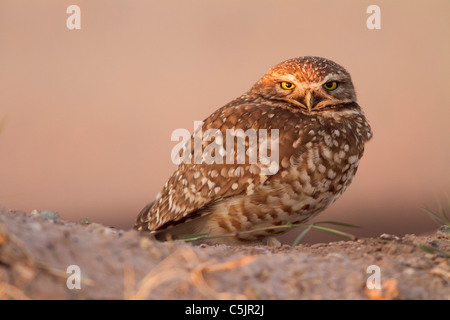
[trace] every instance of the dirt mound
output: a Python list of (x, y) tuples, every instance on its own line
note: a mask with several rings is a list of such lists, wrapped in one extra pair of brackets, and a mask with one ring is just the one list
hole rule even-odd
[[(23, 212), (2, 210), (0, 214), (0, 299), (241, 299), (450, 299), (450, 268), (447, 254), (450, 250), (450, 234), (443, 232), (428, 236), (407, 235), (402, 238), (385, 235), (381, 238), (334, 242), (326, 244), (299, 245), (292, 250), (287, 246), (276, 248), (261, 246), (250, 246), (238, 247), (201, 245), (195, 246), (181, 242), (159, 242), (149, 239), (135, 231), (118, 230), (86, 221), (77, 223), (60, 220), (58, 216), (48, 211), (29, 215)], [(367, 287), (368, 278), (371, 285), (380, 284), (381, 289)]]

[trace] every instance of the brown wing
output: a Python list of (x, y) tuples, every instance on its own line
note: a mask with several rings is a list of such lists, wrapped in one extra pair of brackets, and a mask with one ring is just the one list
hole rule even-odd
[[(153, 203), (144, 208), (139, 215), (135, 227), (139, 230), (148, 230), (153, 231), (165, 229), (167, 226), (182, 222), (187, 219), (201, 217), (209, 212), (203, 209), (228, 197), (252, 192), (256, 188), (274, 176), (280, 175), (299, 155), (301, 145), (299, 133), (302, 121), (302, 114), (288, 109), (284, 103), (265, 103), (256, 99), (250, 102), (243, 96), (218, 110), (206, 119), (202, 127), (202, 135), (209, 129), (219, 129), (222, 135), (224, 147), (228, 146), (226, 129), (243, 130), (254, 129), (259, 135), (260, 129), (265, 129), (270, 140), (271, 129), (278, 129), (279, 135), (279, 160), (275, 165), (261, 163), (260, 159), (255, 163), (249, 158), (254, 150), (251, 148), (256, 148), (258, 157), (260, 155), (259, 144), (252, 144), (250, 139), (245, 139), (246, 148), (245, 161), (242, 165), (238, 163), (238, 154), (237, 145), (240, 141), (234, 141), (233, 164), (226, 164), (226, 154), (222, 155), (223, 164), (217, 163), (186, 164), (182, 163), (172, 175)], [(191, 140), (191, 161), (194, 162), (194, 134)], [(203, 139), (203, 150), (215, 140), (207, 141)], [(269, 168), (276, 171), (276, 175), (266, 174)], [(271, 151), (269, 140), (269, 157)], [(210, 153), (215, 157), (215, 151)], [(279, 163), (279, 169), (277, 173), (276, 169)]]

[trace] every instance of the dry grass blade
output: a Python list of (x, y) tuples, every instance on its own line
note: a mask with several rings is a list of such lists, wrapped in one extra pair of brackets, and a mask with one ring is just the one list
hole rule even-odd
[(310, 226), (301, 232), (300, 234), (295, 240), (292, 244), (290, 250), (292, 251), (294, 248), (308, 232), (311, 230), (312, 226), (311, 224)]
[[(438, 213), (435, 212), (430, 209), (426, 208), (427, 207), (421, 208), (429, 215), (431, 219), (441, 226), (440, 230), (445, 227), (448, 230), (450, 226), (450, 220), (444, 208), (438, 200), (439, 205), (438, 209)], [(419, 244), (418, 243), (417, 247), (422, 250), (428, 253), (435, 254), (437, 254), (443, 257), (450, 258), (450, 253), (433, 248), (425, 245)], [(448, 207), (450, 208), (450, 198), (447, 194)]]
[(197, 234), (194, 234), (182, 236), (177, 240), (181, 240), (187, 242), (193, 241), (197, 240), (201, 238), (210, 235), (207, 233), (201, 233)]
[(325, 224), (330, 224), (340, 226), (354, 228), (360, 228), (360, 226), (350, 224), (346, 223), (331, 221), (322, 221), (318, 222), (315, 222), (314, 225)]
[(422, 250), (428, 253), (435, 254), (437, 254), (443, 257), (450, 258), (450, 254), (441, 250), (435, 249), (437, 248), (432, 248), (432, 247), (420, 244), (418, 244), (417, 247)]
[(201, 265), (191, 272), (192, 283), (196, 285), (197, 287), (202, 288), (209, 297), (214, 297), (218, 299), (223, 299), (227, 300), (232, 299), (247, 299), (247, 296), (240, 294), (233, 293), (227, 292), (217, 292), (210, 287), (207, 283), (203, 277), (204, 273), (208, 273), (226, 270), (230, 270), (247, 264), (252, 262), (257, 258), (254, 256), (245, 256), (237, 260), (230, 261), (213, 265)]
[(441, 225), (445, 224), (443, 218), (441, 217), (437, 214), (431, 210), (427, 208), (423, 208), (424, 211), (427, 212), (431, 219), (437, 223), (437, 224)]
[(279, 229), (287, 229), (297, 227), (305, 227), (309, 225), (303, 225), (299, 224), (295, 225), (288, 223), (289, 224), (276, 226), (257, 228), (245, 231), (234, 233), (230, 233), (215, 235), (203, 234), (205, 233), (199, 234), (187, 235), (177, 240), (187, 242), (192, 242), (202, 240), (214, 239), (223, 238), (230, 238), (262, 231), (274, 230)]
[(313, 228), (317, 230), (324, 231), (333, 234), (348, 238), (350, 240), (357, 240), (357, 237), (349, 233), (348, 233), (338, 230), (331, 228), (320, 226), (314, 224), (312, 227)]
[(387, 279), (387, 280), (383, 282), (381, 289), (369, 289), (367, 286), (365, 290), (369, 300), (392, 300), (397, 299), (399, 294), (398, 287), (398, 283), (396, 279)]
[(30, 300), (30, 298), (20, 289), (12, 285), (5, 282), (1, 282), (0, 285), (0, 300)]
[[(185, 269), (174, 266), (180, 257), (181, 256), (188, 262), (197, 260), (195, 253), (191, 249), (187, 250), (185, 247), (185, 252), (182, 252), (182, 249), (178, 249), (173, 253), (158, 263), (158, 265), (154, 268), (141, 280), (136, 293), (127, 296), (126, 299), (139, 300), (147, 299), (150, 292), (166, 281), (177, 279), (187, 281), (189, 280), (189, 272)], [(128, 294), (130, 293), (130, 289), (128, 288)]]
[(123, 272), (124, 274), (124, 300), (129, 299), (133, 296), (134, 292), (135, 284), (135, 274), (133, 266), (128, 263), (125, 263)]
[[(66, 271), (57, 269), (50, 266), (45, 263), (45, 262), (37, 260), (19, 238), (13, 234), (9, 232), (4, 228), (0, 224), (0, 245), (8, 244), (13, 248), (21, 253), (24, 259), (24, 263), (29, 266), (33, 267), (45, 273), (61, 280), (66, 281), (68, 275)], [(93, 280), (82, 276), (81, 279), (81, 284), (89, 286), (94, 286), (95, 284)], [(3, 262), (0, 257), (0, 262)]]
[[(421, 208), (426, 212), (427, 212), (431, 219), (440, 225), (445, 225), (450, 226), (450, 219), (447, 214), (446, 210), (445, 210), (443, 205), (438, 200), (438, 208), (437, 212), (436, 212), (426, 207)], [(447, 198), (448, 206), (450, 209), (450, 198), (447, 194)]]
[(254, 261), (257, 258), (254, 256), (246, 256), (242, 258), (237, 260), (231, 261), (226, 262), (210, 266), (206, 266), (201, 269), (201, 272), (214, 272), (233, 269), (250, 263)]
[[(203, 277), (205, 273), (209, 273), (226, 270), (230, 270), (247, 264), (252, 262), (257, 258), (254, 256), (248, 256), (235, 260), (211, 265), (211, 261), (201, 262), (195, 252), (190, 248), (185, 247), (178, 249), (173, 253), (164, 259), (145, 276), (140, 282), (136, 292), (133, 294), (134, 280), (134, 271), (127, 267), (125, 271), (126, 280), (124, 294), (125, 298), (135, 300), (148, 299), (150, 293), (160, 286), (174, 280), (178, 280), (180, 285), (187, 285), (201, 293), (205, 298), (212, 299), (248, 299), (245, 295), (228, 292), (218, 292), (213, 288), (210, 287)], [(186, 262), (180, 264), (180, 259)]]
[(296, 246), (305, 235), (312, 229), (328, 232), (337, 235), (342, 236), (351, 240), (357, 240), (357, 237), (349, 233), (348, 233), (328, 227), (323, 227), (318, 224), (329, 224), (346, 227), (359, 228), (359, 226), (354, 225), (346, 223), (330, 221), (322, 221), (320, 222), (316, 222), (312, 224), (296, 224), (288, 223), (284, 225), (273, 226), (267, 227), (258, 228), (237, 233), (232, 233), (216, 235), (203, 234), (199, 234), (187, 235), (177, 240), (187, 242), (193, 242), (203, 240), (235, 237), (262, 231), (265, 231), (281, 229), (306, 228), (295, 240), (293, 244), (291, 245), (291, 249)]

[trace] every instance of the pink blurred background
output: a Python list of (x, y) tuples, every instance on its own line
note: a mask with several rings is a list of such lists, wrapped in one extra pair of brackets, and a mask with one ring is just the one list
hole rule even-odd
[[(170, 152), (175, 143), (169, 138), (175, 128), (193, 129), (193, 121), (203, 119), (213, 111), (248, 90), (271, 66), (289, 58), (304, 55), (324, 56), (342, 65), (351, 73), (358, 95), (358, 99), (372, 125), (374, 137), (369, 143), (354, 182), (342, 198), (315, 219), (348, 222), (363, 227), (353, 232), (360, 236), (376, 236), (382, 233), (406, 234), (430, 232), (438, 227), (421, 208), (425, 206), (435, 209), (450, 191), (450, 34), (450, 1), (290, 1), (262, 0), (230, 1), (141, 1), (109, 0), (85, 1), (1, 0), (0, 5), (0, 119), (7, 119), (0, 137), (0, 204), (10, 209), (57, 211), (63, 219), (74, 221), (86, 217), (93, 221), (120, 228), (130, 229), (139, 210), (157, 194), (175, 167), (170, 161)], [(375, 3), (381, 7), (381, 30), (368, 30), (366, 7)], [(77, 4), (81, 9), (81, 30), (67, 30), (67, 6)], [(312, 232), (306, 241), (313, 242), (337, 239), (319, 232)], [(282, 239), (288, 243), (299, 231), (293, 231)]]

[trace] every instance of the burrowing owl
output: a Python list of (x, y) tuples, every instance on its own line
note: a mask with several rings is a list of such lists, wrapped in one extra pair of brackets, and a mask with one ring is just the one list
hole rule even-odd
[[(246, 133), (248, 129), (260, 130), (264, 129), (271, 134), (273, 129), (278, 129), (278, 148), (272, 146), (268, 152), (278, 152), (278, 163), (259, 161), (250, 164), (250, 147), (260, 151), (261, 145), (252, 143), (249, 137), (243, 137), (247, 148), (244, 161), (238, 161), (238, 145), (230, 152), (233, 163), (226, 161), (228, 154), (219, 149), (220, 157), (225, 161), (208, 162), (194, 162), (194, 148), (192, 148), (186, 162), (179, 165), (155, 200), (144, 208), (138, 216), (135, 227), (139, 230), (152, 232), (158, 239), (175, 238), (186, 235), (204, 233), (215, 235), (233, 233), (233, 237), (219, 238), (214, 242), (229, 243), (245, 243), (251, 241), (259, 241), (275, 245), (273, 235), (288, 229), (263, 230), (268, 226), (305, 222), (332, 204), (346, 189), (353, 179), (364, 150), (364, 145), (372, 136), (371, 129), (365, 116), (358, 104), (350, 75), (344, 68), (332, 61), (323, 58), (307, 56), (288, 60), (276, 65), (255, 84), (248, 92), (214, 112), (203, 123), (201, 130), (191, 136), (191, 148), (194, 144), (195, 136), (210, 129), (218, 129), (222, 136), (202, 140), (203, 151), (214, 142), (221, 146), (228, 146), (227, 137), (234, 140), (236, 133)], [(227, 136), (227, 129), (232, 129), (233, 136)], [(246, 231), (257, 229), (254, 233)]]

